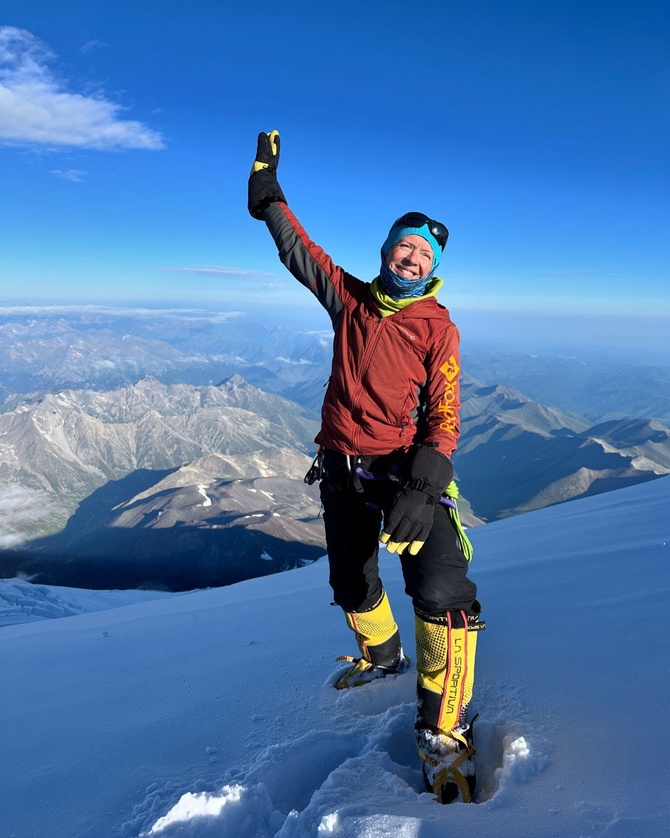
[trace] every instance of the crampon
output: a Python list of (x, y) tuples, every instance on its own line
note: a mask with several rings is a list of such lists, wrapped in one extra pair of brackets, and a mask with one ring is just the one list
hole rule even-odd
[(363, 657), (357, 658), (349, 656), (340, 656), (335, 660), (348, 662), (353, 665), (344, 671), (336, 674), (333, 686), (339, 690), (360, 686), (388, 675), (395, 675), (405, 671), (410, 667), (410, 660), (403, 654), (396, 665), (390, 668), (377, 666)]
[(434, 794), (438, 802), (445, 804), (456, 802), (472, 803), (476, 785), (475, 768), (473, 758), (476, 751), (473, 740), (471, 723), (464, 732), (452, 731), (448, 733), (421, 728), (416, 731), (416, 739), (426, 790)]

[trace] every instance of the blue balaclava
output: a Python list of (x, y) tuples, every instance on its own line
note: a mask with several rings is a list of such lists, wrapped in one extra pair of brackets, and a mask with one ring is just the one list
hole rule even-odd
[[(425, 294), (428, 285), (439, 263), (442, 253), (442, 249), (430, 231), (427, 224), (420, 227), (396, 226), (392, 227), (381, 249), (381, 261), (380, 278), (382, 287), (385, 293), (396, 299), (420, 297)], [(386, 262), (387, 254), (396, 243), (403, 237), (414, 233), (424, 238), (431, 246), (433, 253), (433, 262), (432, 267), (428, 275), (419, 279), (408, 279), (397, 274), (390, 269)]]

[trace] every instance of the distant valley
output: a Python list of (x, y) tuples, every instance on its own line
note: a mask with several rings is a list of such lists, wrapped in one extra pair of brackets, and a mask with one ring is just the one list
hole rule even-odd
[(220, 586), (301, 566), (324, 556), (325, 546), (317, 490), (304, 485), (303, 476), (312, 460), (293, 449), (268, 448), (243, 456), (207, 455), (181, 468), (166, 470), (139, 470), (118, 481), (109, 482), (82, 501), (61, 532), (31, 541), (29, 545), (7, 551), (1, 560), (7, 573), (21, 573), (39, 582), (95, 588), (131, 587), (176, 590)]
[(461, 490), (476, 515), (486, 521), (496, 520), (576, 498), (590, 495), (648, 480), (670, 473), (670, 429), (660, 421), (619, 419), (593, 426), (582, 417), (538, 404), (512, 388), (501, 386), (484, 386), (466, 377), (462, 386), (461, 435), (454, 459), (454, 466)]

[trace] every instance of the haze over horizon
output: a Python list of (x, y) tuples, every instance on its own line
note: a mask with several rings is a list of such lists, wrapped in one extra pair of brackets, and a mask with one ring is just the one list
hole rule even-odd
[(398, 2), (312, 6), (300, 0), (280, 7), (263, 0), (238, 5), (202, 0), (194, 5), (118, 2), (114, 8), (68, 0), (56, 7), (41, 0), (27, 4), (6, 0), (0, 22), (0, 217), (3, 229), (0, 298), (5, 305), (60, 303), (119, 304), (274, 310), (285, 316), (311, 305), (310, 323), (320, 324), (318, 308), (280, 267), (271, 239), (246, 213), (246, 182), (259, 130), (280, 129), (282, 139), (281, 182), (290, 204), (309, 232), (340, 264), (365, 279), (377, 274), (380, 245), (392, 220), (407, 209), (421, 209), (446, 222), (452, 233), (439, 273), (446, 281), (440, 297), (460, 325), (497, 339), (510, 332), (560, 344), (567, 334), (580, 344), (665, 347), (670, 324), (667, 148), (670, 120), (662, 103), (670, 74), (663, 3), (525, 2), (502, 6), (494, 1), (427, 3), (412, 12)]

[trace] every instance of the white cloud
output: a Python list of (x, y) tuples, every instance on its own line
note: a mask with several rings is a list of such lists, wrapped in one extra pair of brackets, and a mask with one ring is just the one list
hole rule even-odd
[(107, 42), (102, 41), (98, 39), (93, 39), (86, 42), (80, 47), (80, 51), (85, 54), (97, 49), (106, 48), (110, 46)]
[(53, 317), (65, 315), (94, 316), (116, 316), (123, 317), (132, 316), (140, 318), (178, 317), (188, 320), (201, 320), (221, 323), (236, 318), (246, 317), (247, 313), (243, 311), (210, 311), (202, 309), (184, 308), (151, 308), (98, 305), (74, 305), (34, 305), (0, 306), (0, 317), (27, 316), (36, 316)]
[(0, 549), (10, 549), (18, 546), (33, 537), (52, 521), (63, 521), (66, 516), (65, 510), (56, 499), (44, 492), (26, 488), (16, 485), (10, 485), (0, 489)]
[(84, 177), (89, 173), (85, 171), (76, 169), (60, 170), (51, 170), (50, 173), (57, 177), (74, 182), (83, 182)]
[(165, 269), (174, 272), (180, 272), (200, 274), (214, 274), (222, 276), (239, 277), (274, 277), (274, 274), (248, 269), (242, 269), (218, 266), (194, 266), (182, 266)]
[(164, 147), (162, 136), (139, 121), (120, 119), (121, 106), (108, 100), (102, 95), (93, 96), (69, 92), (48, 66), (55, 56), (47, 46), (27, 30), (6, 26), (0, 29), (0, 143), (12, 145), (27, 145), (66, 146), (101, 150), (130, 149), (160, 149)]

